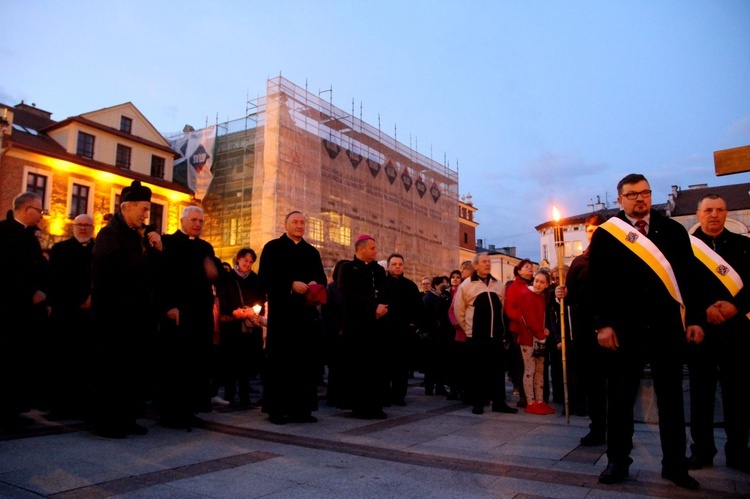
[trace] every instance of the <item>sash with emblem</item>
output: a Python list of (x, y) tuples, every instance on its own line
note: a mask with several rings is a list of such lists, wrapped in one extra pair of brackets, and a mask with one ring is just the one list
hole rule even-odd
[(626, 247), (647, 264), (662, 282), (671, 296), (680, 306), (680, 312), (684, 329), (685, 326), (685, 307), (676, 278), (670, 263), (656, 245), (632, 226), (617, 217), (612, 217), (600, 226), (612, 235)]
[[(725, 287), (734, 298), (744, 286), (742, 279), (735, 269), (718, 254), (700, 239), (695, 236), (690, 235), (693, 252), (697, 259), (707, 267), (711, 272)], [(750, 320), (750, 312), (746, 315)]]

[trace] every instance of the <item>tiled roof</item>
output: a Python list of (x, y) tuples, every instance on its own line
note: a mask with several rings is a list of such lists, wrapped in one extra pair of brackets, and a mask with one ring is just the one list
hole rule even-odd
[(671, 214), (672, 216), (691, 215), (696, 214), (698, 202), (705, 196), (709, 194), (719, 194), (726, 202), (728, 211), (733, 211), (750, 209), (750, 183), (736, 184), (723, 186), (692, 188), (685, 190), (678, 191), (675, 201), (675, 205)]
[[(124, 169), (69, 153), (59, 144), (41, 131), (37, 133), (26, 131), (17, 127), (12, 130), (12, 134), (4, 136), (4, 145), (24, 150), (53, 158), (67, 161), (97, 170), (145, 182), (175, 191), (191, 194), (192, 190), (176, 182), (172, 182), (136, 172)], [(35, 126), (41, 125), (41, 129), (47, 128), (58, 123), (53, 120), (46, 119), (38, 113), (17, 108), (11, 108), (14, 112), (13, 125), (19, 125), (33, 131), (38, 130)], [(132, 138), (130, 139), (173, 153), (172, 149), (141, 139)], [(107, 132), (111, 132), (112, 128), (99, 126)], [(10, 106), (0, 105), (0, 108)]]
[(80, 123), (102, 131), (108, 134), (117, 136), (127, 140), (145, 145), (150, 147), (155, 148), (172, 155), (176, 159), (182, 156), (180, 154), (169, 147), (142, 138), (102, 124), (81, 116), (73, 116), (59, 122), (54, 122), (39, 131), (46, 133), (73, 123)]
[[(559, 221), (560, 225), (565, 226), (584, 224), (586, 219), (591, 215), (596, 213), (602, 215), (606, 220), (617, 214), (621, 209), (618, 205), (617, 207), (587, 212), (580, 214), (564, 218)], [(653, 204), (652, 209), (664, 215), (666, 214), (668, 205), (665, 203), (661, 204)], [(554, 226), (556, 221), (551, 220), (534, 227), (537, 231)]]

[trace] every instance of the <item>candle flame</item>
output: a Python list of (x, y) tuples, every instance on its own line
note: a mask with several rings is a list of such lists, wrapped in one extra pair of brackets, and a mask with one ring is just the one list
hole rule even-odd
[(252, 307), (256, 315), (260, 313), (262, 306), (257, 304)]
[(556, 221), (554, 222), (558, 222), (560, 219), (561, 218), (560, 213), (557, 208), (553, 206), (552, 210), (553, 214), (553, 219)]

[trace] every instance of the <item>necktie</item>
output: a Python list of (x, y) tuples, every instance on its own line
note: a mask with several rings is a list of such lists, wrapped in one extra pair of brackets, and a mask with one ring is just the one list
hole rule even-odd
[(639, 232), (645, 236), (647, 236), (646, 228), (647, 224), (644, 220), (639, 220), (635, 222), (635, 225), (639, 231)]

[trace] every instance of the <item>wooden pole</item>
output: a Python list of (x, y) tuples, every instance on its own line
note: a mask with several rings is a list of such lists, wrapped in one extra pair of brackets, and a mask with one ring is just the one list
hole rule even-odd
[[(564, 392), (564, 406), (566, 418), (566, 422), (570, 424), (570, 417), (567, 374), (567, 360), (565, 326), (566, 325), (564, 296), (560, 300), (560, 328), (562, 348), (562, 369)], [(554, 233), (555, 246), (557, 255), (558, 267), (558, 286), (565, 286), (564, 261), (564, 239), (563, 228), (559, 225), (559, 220), (555, 220)]]

